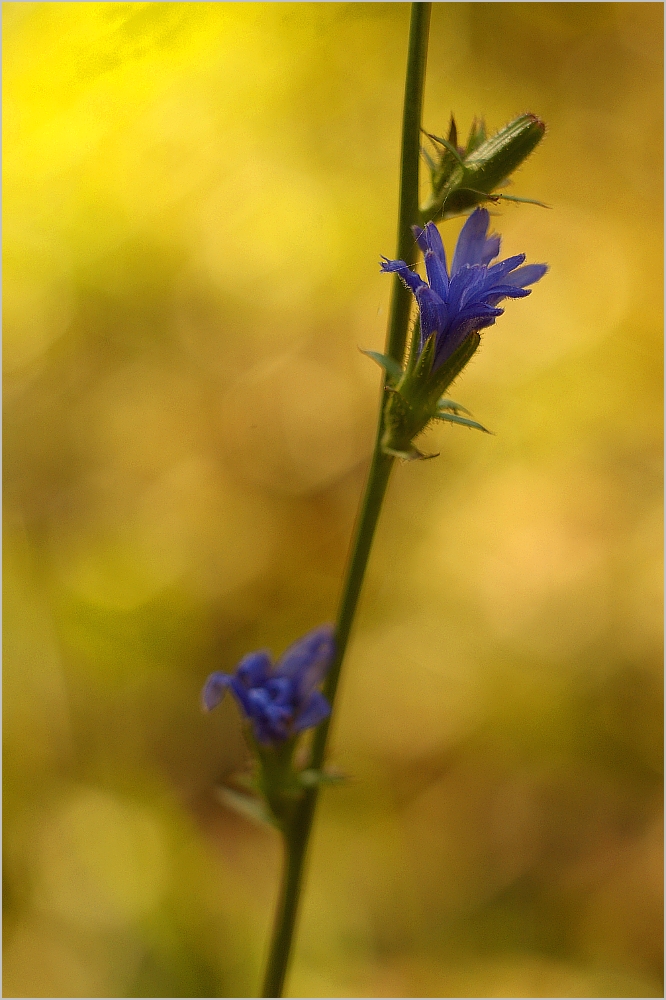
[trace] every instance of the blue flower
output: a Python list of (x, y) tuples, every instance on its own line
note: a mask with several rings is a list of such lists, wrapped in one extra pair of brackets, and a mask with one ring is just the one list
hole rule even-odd
[(433, 371), (443, 364), (472, 333), (494, 324), (496, 317), (504, 312), (496, 306), (505, 298), (517, 298), (531, 294), (527, 286), (539, 280), (547, 272), (547, 266), (542, 264), (522, 265), (526, 257), (523, 253), (494, 264), (489, 263), (500, 253), (500, 235), (487, 236), (490, 215), (486, 209), (477, 208), (465, 222), (457, 242), (450, 274), (447, 268), (445, 252), (440, 234), (434, 223), (429, 222), (423, 230), (413, 226), (414, 236), (424, 254), (427, 282), (409, 268), (405, 261), (382, 259), (381, 268), (383, 272), (396, 272), (417, 299), (420, 315), (420, 334), (419, 355), (430, 336), (434, 333), (436, 337)]
[(233, 675), (218, 671), (209, 675), (202, 692), (203, 710), (210, 711), (220, 703), (227, 688), (231, 689), (246, 717), (251, 721), (257, 741), (265, 745), (280, 743), (299, 732), (317, 725), (331, 713), (330, 705), (318, 688), (331, 664), (335, 650), (333, 625), (323, 625), (308, 633), (288, 648), (275, 665), (269, 651), (263, 650), (248, 654), (239, 663)]

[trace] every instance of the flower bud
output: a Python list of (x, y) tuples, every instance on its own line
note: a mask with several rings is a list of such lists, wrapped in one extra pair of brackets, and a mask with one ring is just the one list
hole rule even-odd
[(466, 211), (485, 201), (500, 197), (510, 200), (526, 200), (493, 193), (504, 184), (535, 148), (545, 133), (545, 124), (535, 115), (528, 113), (518, 117), (492, 136), (486, 138), (484, 122), (475, 120), (472, 125), (466, 148), (462, 149), (456, 146), (457, 129), (452, 116), (448, 140), (429, 135), (437, 150), (435, 159), (429, 154), (423, 153), (430, 168), (432, 189), (430, 197), (422, 210), (422, 223), (443, 217), (450, 217)]

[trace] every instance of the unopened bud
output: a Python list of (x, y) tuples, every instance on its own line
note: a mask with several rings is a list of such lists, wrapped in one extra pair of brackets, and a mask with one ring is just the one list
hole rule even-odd
[[(431, 169), (432, 193), (422, 211), (423, 222), (442, 217), (449, 217), (466, 211), (485, 201), (500, 197), (510, 200), (527, 200), (493, 193), (504, 184), (535, 148), (545, 133), (545, 123), (534, 114), (528, 113), (518, 117), (492, 136), (486, 138), (484, 122), (474, 119), (465, 151), (458, 148), (451, 141), (429, 136), (437, 148), (437, 160), (427, 157)], [(449, 135), (457, 136), (453, 119)]]

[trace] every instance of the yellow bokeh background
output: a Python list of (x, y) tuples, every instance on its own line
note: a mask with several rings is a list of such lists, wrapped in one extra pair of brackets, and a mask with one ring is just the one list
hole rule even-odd
[[(225, 808), (214, 788), (248, 762), (238, 714), (231, 700), (204, 718), (197, 699), (206, 675), (263, 646), (279, 653), (300, 634), (335, 615), (348, 545), (372, 446), (381, 373), (357, 348), (382, 349), (390, 288), (377, 260), (394, 254), (401, 109), (410, 5), (377, 3), (7, 3), (3, 4), (4, 334), (4, 996), (256, 996), (264, 961), (281, 860), (277, 836)], [(463, 134), (480, 113), (494, 129), (529, 109), (549, 124), (545, 141), (515, 177), (511, 192), (552, 206), (508, 205), (492, 210), (505, 251), (550, 263), (550, 273), (491, 329), (454, 393), (496, 436), (446, 426), (428, 431), (426, 450), (442, 453), (435, 461), (396, 466), (385, 503), (341, 686), (330, 757), (351, 780), (322, 796), (289, 986), (290, 996), (661, 997), (662, 605), (662, 4), (650, 3), (434, 3), (423, 124), (440, 135), (454, 110)], [(441, 225), (450, 252), (462, 221)]]

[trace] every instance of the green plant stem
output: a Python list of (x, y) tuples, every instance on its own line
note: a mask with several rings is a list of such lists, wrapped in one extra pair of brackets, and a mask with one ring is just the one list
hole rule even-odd
[[(293, 819), (284, 837), (285, 863), (274, 933), (262, 997), (281, 997), (290, 952), (300, 893), (305, 856), (319, 791), (315, 787), (306, 791), (296, 807)], [(375, 528), (394, 459), (381, 453), (376, 449), (369, 477), (338, 621), (336, 656), (328, 675), (329, 683), (324, 690), (332, 704), (346, 644), (350, 633)], [(330, 716), (317, 730), (312, 747), (310, 767), (319, 769), (322, 764), (330, 720)]]
[[(419, 221), (418, 188), (421, 117), (431, 4), (418, 2), (411, 5), (411, 14), (403, 117), (397, 257), (410, 264), (415, 262), (418, 250), (410, 227)], [(333, 709), (341, 668), (352, 627), (376, 527), (394, 459), (381, 451), (385, 384), (383, 388), (375, 447), (356, 530), (336, 624), (336, 656), (329, 670), (323, 691)], [(273, 936), (262, 997), (281, 997), (291, 950), (301, 888), (305, 858), (318, 797), (318, 787), (306, 790), (296, 806), (293, 818), (284, 836), (285, 862)], [(412, 297), (396, 276), (393, 287), (385, 352), (401, 362), (405, 351)], [(309, 767), (318, 770), (322, 768), (332, 713), (318, 728), (313, 739)]]
[[(404, 260), (410, 266), (416, 263), (419, 250), (410, 227), (420, 222), (419, 197), (419, 171), (422, 109), (431, 8), (432, 3), (412, 3), (402, 129), (400, 197), (399, 205), (396, 259)], [(412, 295), (396, 274), (393, 284), (385, 353), (402, 363), (404, 354), (412, 302)]]

